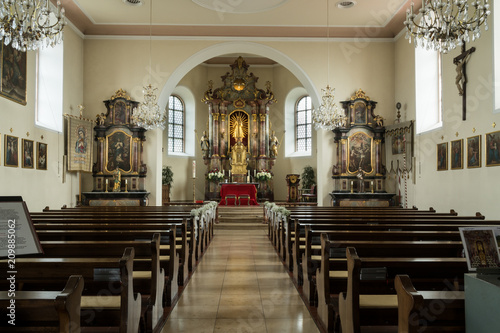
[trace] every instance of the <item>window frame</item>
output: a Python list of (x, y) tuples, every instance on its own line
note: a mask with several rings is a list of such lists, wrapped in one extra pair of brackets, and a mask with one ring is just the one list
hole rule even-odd
[[(312, 109), (313, 109), (311, 96), (306, 94), (301, 96), (296, 100), (294, 108), (294, 132), (295, 136), (294, 145), (294, 149), (295, 153), (311, 155), (312, 153)], [(304, 137), (299, 137), (298, 129), (300, 125), (306, 127), (306, 133)], [(305, 121), (303, 124), (299, 124), (298, 118), (299, 120), (298, 112), (305, 112)], [(305, 140), (305, 150), (298, 150), (298, 140)], [(304, 98), (306, 101), (305, 110), (298, 110), (299, 104)], [(307, 143), (308, 139), (310, 143), (310, 149), (307, 149)], [(307, 120), (308, 116), (309, 111), (309, 117), (311, 121), (308, 124)], [(307, 98), (310, 101), (307, 103)]]
[[(177, 94), (170, 94), (167, 106), (168, 110), (167, 121), (167, 147), (168, 145), (167, 153), (172, 155), (179, 154), (186, 154), (186, 104), (182, 98)], [(177, 126), (180, 124), (170, 122), (170, 112), (177, 112), (182, 111), (182, 125), (181, 123), (182, 131), (182, 139), (175, 137), (173, 133), (171, 133), (170, 129), (170, 125)], [(176, 110), (171, 107), (170, 98), (177, 98), (180, 102), (182, 106), (182, 110)], [(175, 141), (179, 140), (183, 141), (182, 142), (182, 151), (175, 151), (174, 149), (175, 145)], [(170, 139), (172, 139), (172, 145), (170, 145)]]

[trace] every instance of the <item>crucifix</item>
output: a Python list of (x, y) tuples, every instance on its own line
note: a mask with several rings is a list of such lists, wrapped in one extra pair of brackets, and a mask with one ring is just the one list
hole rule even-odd
[(459, 91), (459, 95), (462, 96), (462, 113), (463, 111), (462, 117), (465, 122), (466, 118), (466, 88), (467, 82), (466, 69), (466, 65), (471, 55), (476, 50), (474, 46), (468, 50), (466, 50), (466, 44), (464, 41), (461, 48), (462, 53), (458, 56), (453, 59), (453, 63), (457, 66), (456, 69), (457, 74), (455, 82)]

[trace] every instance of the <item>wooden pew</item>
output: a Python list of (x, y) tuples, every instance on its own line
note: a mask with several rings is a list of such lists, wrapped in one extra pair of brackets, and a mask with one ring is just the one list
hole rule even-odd
[[(163, 316), (164, 306), (171, 306), (172, 300), (176, 298), (178, 293), (178, 258), (173, 247), (166, 256), (161, 256), (162, 260), (160, 262), (160, 233), (155, 233), (150, 241), (40, 241), (44, 251), (43, 258), (76, 258), (80, 257), (99, 258), (103, 256), (119, 256), (128, 247), (133, 247), (135, 252), (133, 271), (134, 289), (142, 295), (143, 301), (143, 325), (148, 332), (154, 331)], [(170, 230), (168, 234), (172, 235), (176, 231)]]
[[(393, 319), (397, 317), (398, 306), (397, 299), (393, 286), (396, 275), (405, 274), (412, 276), (412, 282), (422, 288), (432, 287), (441, 290), (447, 288), (452, 291), (455, 287), (452, 281), (463, 283), (463, 275), (467, 270), (466, 258), (426, 258), (412, 257), (408, 258), (380, 257), (376, 258), (370, 257), (359, 258), (355, 248), (348, 247), (346, 251), (348, 271), (347, 284), (347, 291), (339, 293), (338, 310), (343, 333), (360, 332), (362, 326), (369, 326), (378, 325), (389, 326), (397, 324)], [(360, 278), (363, 269), (385, 267), (387, 271), (385, 279), (377, 281), (372, 280), (363, 282)], [(318, 278), (318, 289), (320, 280)]]
[[(11, 303), (11, 298), (8, 291), (0, 291), (0, 315), (2, 319), (0, 325), (2, 332), (37, 332), (50, 331), (62, 333), (75, 333), (80, 332), (80, 308), (82, 292), (84, 285), (84, 280), (82, 276), (75, 275), (71, 275), (62, 291), (15, 291), (15, 303)], [(9, 308), (14, 308), (14, 317), (10, 317), (11, 312)]]
[[(301, 259), (304, 247), (300, 247), (305, 245), (305, 225), (324, 226), (330, 230), (392, 230), (394, 231), (399, 230), (403, 231), (407, 230), (420, 231), (457, 231), (459, 227), (481, 226), (492, 225), (499, 225), (500, 221), (484, 220), (486, 221), (465, 220), (457, 216), (453, 224), (451, 220), (446, 223), (436, 220), (427, 221), (423, 219), (415, 220), (407, 220), (403, 219), (397, 220), (385, 220), (379, 219), (379, 223), (375, 223), (369, 222), (361, 223), (357, 221), (353, 223), (349, 223), (349, 221), (337, 221), (317, 220), (311, 221), (295, 220), (294, 232), (290, 232), (284, 246), (287, 253), (291, 253), (286, 262), (287, 266), (298, 267), (299, 271), (294, 271), (294, 278), (300, 282), (302, 277), (301, 264)], [(433, 221), (438, 223), (432, 223)]]
[[(141, 294), (134, 294), (133, 283), (133, 270), (134, 248), (126, 248), (121, 257), (83, 258), (16, 258), (16, 265), (17, 272), (16, 280), (23, 282), (23, 287), (26, 291), (31, 287), (38, 291), (40, 285), (48, 286), (66, 281), (68, 272), (81, 275), (85, 280), (85, 286), (81, 300), (81, 326), (101, 326), (118, 326), (120, 332), (134, 333), (139, 331), (141, 312)], [(111, 276), (97, 274), (99, 268), (109, 272), (110, 269), (118, 269), (118, 275), (111, 274)], [(0, 260), (1, 264), (6, 265), (6, 260)]]
[[(154, 225), (155, 229), (133, 229), (138, 225), (130, 226), (127, 224), (115, 224), (111, 225), (99, 224), (87, 224), (87, 229), (79, 229), (83, 225), (65, 224), (35, 224), (37, 235), (41, 241), (130, 241), (151, 239), (155, 233), (160, 233), (160, 256), (169, 256), (174, 258), (170, 250), (175, 249), (177, 253), (175, 256), (180, 261), (174, 265), (178, 271), (176, 274), (178, 278), (176, 284), (183, 286), (187, 280), (189, 275), (189, 268), (193, 269), (193, 262), (191, 260), (194, 256), (188, 242), (186, 235), (186, 224), (171, 224)], [(170, 236), (170, 230), (174, 230), (175, 234), (175, 248), (173, 245), (174, 236)], [(170, 273), (166, 267), (165, 271), (168, 276), (173, 276), (174, 272)], [(54, 225), (59, 228), (53, 229)]]
[(421, 290), (417, 291), (413, 285), (408, 275), (397, 275), (395, 281), (395, 288), (397, 293), (398, 303), (398, 333), (435, 332), (465, 332), (465, 296), (464, 291), (452, 290), (433, 290), (425, 291)]
[[(298, 279), (303, 277), (302, 286), (302, 290), (310, 305), (317, 305), (317, 298), (315, 281), (316, 277), (316, 271), (320, 268), (321, 260), (321, 234), (325, 234), (333, 245), (337, 247), (337, 251), (344, 249), (341, 257), (345, 257), (345, 247), (350, 246), (349, 242), (357, 241), (360, 245), (367, 241), (373, 241), (377, 242), (384, 241), (422, 241), (422, 251), (424, 251), (434, 244), (443, 247), (449, 246), (451, 256), (460, 256), (463, 249), (459, 231), (413, 231), (409, 230), (405, 231), (374, 231), (328, 230), (327, 226), (305, 225), (305, 245), (300, 245), (300, 253), (302, 254), (301, 267), (301, 271), (303, 275), (296, 274), (294, 270), (294, 278)], [(440, 244), (428, 241), (437, 241), (435, 240), (446, 241), (448, 243)], [(425, 256), (421, 251), (420, 255)]]

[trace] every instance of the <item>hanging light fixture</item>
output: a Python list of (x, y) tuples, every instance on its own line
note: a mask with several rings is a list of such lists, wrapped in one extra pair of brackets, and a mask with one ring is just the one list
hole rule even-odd
[(49, 7), (51, 1), (47, 0), (25, 0), (21, 1), (15, 0), (4, 0), (0, 2), (0, 41), (3, 41), (5, 45), (11, 44), (12, 47), (20, 51), (34, 50), (45, 47), (54, 46), (62, 41), (63, 35), (62, 31), (65, 25), (65, 12), (61, 5), (60, 1), (57, 2), (57, 14), (51, 11)]
[(150, 48), (149, 69), (149, 84), (143, 89), (144, 97), (144, 101), (140, 103), (138, 108), (133, 108), (132, 120), (137, 126), (145, 128), (147, 130), (158, 128), (164, 131), (167, 117), (166, 116), (166, 110), (161, 110), (157, 102), (157, 97), (155, 92), (158, 88), (153, 87), (151, 83), (151, 75), (152, 67), (151, 63), (152, 53), (151, 49), (152, 41), (152, 22), (153, 0), (151, 0), (150, 11), (150, 29), (149, 44)]
[(326, 0), (327, 4), (327, 76), (327, 85), (325, 89), (322, 89), (322, 101), (320, 106), (312, 111), (312, 120), (315, 125), (316, 130), (320, 129), (331, 130), (336, 129), (334, 128), (345, 126), (347, 118), (342, 110), (340, 110), (335, 102), (334, 97), (335, 89), (329, 86), (329, 65), (330, 61), (329, 52), (329, 0)]
[(465, 42), (469, 42), (472, 37), (473, 41), (481, 36), (480, 26), (485, 23), (485, 30), (488, 30), (487, 18), (490, 13), (488, 0), (473, 0), (470, 5), (467, 0), (442, 1), (438, 0), (423, 0), (422, 7), (416, 15), (413, 10), (413, 3), (407, 11), (406, 20), (403, 22), (407, 29), (406, 38), (410, 41), (413, 36), (415, 45), (445, 53), (456, 48), (457, 45), (460, 46)]

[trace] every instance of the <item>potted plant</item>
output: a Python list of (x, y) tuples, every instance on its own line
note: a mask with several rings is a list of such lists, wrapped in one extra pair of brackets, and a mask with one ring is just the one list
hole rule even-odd
[(172, 186), (173, 180), (173, 172), (171, 166), (164, 166), (162, 170), (162, 203), (170, 202), (170, 190)]
[(311, 189), (312, 186), (316, 184), (315, 179), (315, 174), (314, 169), (310, 166), (305, 166), (304, 168), (301, 176), (302, 186), (303, 189)]

